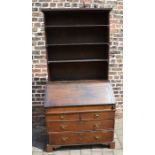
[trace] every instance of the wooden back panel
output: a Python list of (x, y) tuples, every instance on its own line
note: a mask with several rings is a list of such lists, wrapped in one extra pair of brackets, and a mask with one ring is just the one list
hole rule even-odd
[(46, 25), (74, 25), (84, 25), (88, 24), (93, 25), (97, 24), (102, 24), (106, 25), (109, 24), (109, 13), (110, 9), (104, 10), (106, 9), (55, 9), (47, 10), (48, 9), (42, 11), (45, 13), (45, 21)]

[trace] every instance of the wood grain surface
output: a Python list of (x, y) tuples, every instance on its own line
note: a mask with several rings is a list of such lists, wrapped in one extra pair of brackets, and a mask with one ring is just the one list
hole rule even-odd
[(45, 107), (64, 106), (68, 106), (87, 105), (91, 105), (110, 104), (114, 104), (115, 102), (111, 84), (110, 83), (109, 81), (92, 81), (87, 81), (83, 80), (85, 81), (81, 81), (61, 82), (52, 82), (47, 85), (46, 98)]
[(92, 132), (68, 132), (53, 134), (54, 133), (50, 134), (49, 135), (49, 144), (55, 145), (59, 145), (63, 144), (61, 145), (70, 144), (81, 144), (98, 143), (111, 142), (113, 139), (113, 131), (94, 131)]

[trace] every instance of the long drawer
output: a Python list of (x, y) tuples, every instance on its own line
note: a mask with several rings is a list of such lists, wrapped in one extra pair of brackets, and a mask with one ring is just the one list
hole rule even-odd
[(99, 120), (114, 119), (115, 111), (96, 111), (92, 112), (88, 111), (87, 112), (71, 113), (73, 112), (67, 113), (63, 113), (57, 114), (59, 113), (53, 114), (46, 114), (46, 119), (47, 123), (49, 121), (59, 121), (70, 120), (68, 121), (72, 120), (76, 121), (77, 120)]
[(112, 141), (113, 139), (113, 131), (95, 131), (91, 132), (79, 132), (71, 133), (73, 132), (56, 133), (49, 133), (49, 144), (54, 145), (60, 145), (77, 144), (86, 144), (97, 143), (95, 144), (100, 143), (107, 143)]
[(48, 132), (56, 132), (73, 131), (77, 131), (90, 130), (94, 130), (109, 129), (113, 129), (114, 127), (114, 120), (103, 120), (99, 121), (99, 120), (86, 121), (80, 120), (82, 121), (55, 121), (47, 122), (47, 126)]
[(84, 112), (89, 110), (90, 111), (96, 111), (103, 110), (101, 111), (108, 110), (110, 111), (114, 109), (113, 106), (115, 105), (88, 105), (86, 106), (79, 106), (73, 107), (74, 106), (67, 107), (69, 106), (65, 107), (62, 107), (64, 108), (60, 107), (50, 108), (46, 109), (46, 113), (48, 114), (61, 113), (68, 112), (66, 113), (76, 111), (77, 113), (80, 112)]

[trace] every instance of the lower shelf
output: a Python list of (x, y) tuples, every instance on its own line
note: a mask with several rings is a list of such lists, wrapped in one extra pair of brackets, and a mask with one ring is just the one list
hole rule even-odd
[(58, 63), (51, 63), (48, 65), (49, 75), (50, 81), (54, 81), (59, 80), (57, 81), (68, 80), (87, 80), (102, 79), (106, 80), (108, 77), (108, 62), (106, 61), (100, 61), (96, 62), (94, 61), (92, 62), (76, 62)]

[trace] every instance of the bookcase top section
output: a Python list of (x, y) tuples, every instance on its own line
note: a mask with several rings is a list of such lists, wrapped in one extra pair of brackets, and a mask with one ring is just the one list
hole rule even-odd
[(46, 94), (46, 99), (44, 107), (45, 106), (46, 107), (72, 106), (76, 106), (95, 105), (114, 104), (115, 104), (115, 101), (111, 84), (109, 81), (97, 80), (96, 81), (92, 80), (81, 80), (79, 81), (74, 81), (52, 82), (47, 85)]
[(43, 9), (44, 14), (44, 18), (46, 39), (46, 43), (48, 59), (48, 75), (49, 81), (84, 80), (108, 80), (109, 66), (109, 25), (110, 27), (109, 13), (111, 9), (97, 8), (60, 8), (58, 9)]

